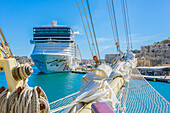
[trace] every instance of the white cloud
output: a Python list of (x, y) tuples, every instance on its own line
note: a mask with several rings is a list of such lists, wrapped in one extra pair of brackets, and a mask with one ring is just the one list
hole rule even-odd
[(74, 32), (74, 34), (80, 35), (79, 31), (75, 31), (77, 32)]
[(130, 34), (132, 38), (133, 37), (135, 37), (139, 34), (132, 34), (134, 33)]
[(101, 49), (102, 51), (113, 47), (110, 45), (103, 45), (105, 46), (101, 46)]
[[(163, 37), (166, 35), (164, 34), (158, 34), (147, 36), (139, 36), (136, 34), (131, 34), (132, 44), (134, 43), (145, 42), (155, 40), (156, 42), (156, 40), (161, 38), (159, 37)], [(125, 41), (121, 42), (119, 42), (123, 44), (127, 42)]]
[(106, 41), (110, 41), (112, 39), (102, 37), (101, 38), (97, 38), (97, 41), (101, 42)]

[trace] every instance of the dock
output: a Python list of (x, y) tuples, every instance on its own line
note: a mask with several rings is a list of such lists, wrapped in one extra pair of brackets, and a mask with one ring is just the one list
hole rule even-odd
[(154, 82), (158, 81), (161, 82), (165, 82), (170, 83), (170, 76), (166, 76), (166, 78), (163, 77), (165, 76), (153, 76), (143, 75), (146, 80), (151, 81), (156, 81)]
[[(146, 80), (150, 81), (154, 81), (157, 82), (155, 81), (160, 82), (165, 82), (170, 83), (170, 76), (166, 76), (166, 79), (165, 76), (157, 75), (158, 76), (150, 75), (142, 75)], [(86, 70), (80, 69), (75, 69), (77, 70), (73, 70), (72, 73), (86, 74), (87, 73), (91, 71), (93, 70), (91, 69), (92, 70), (88, 69), (90, 70), (84, 69)]]
[(84, 71), (80, 70), (76, 71), (78, 70), (74, 70), (74, 71), (71, 72), (73, 73), (77, 73), (81, 74), (85, 74), (89, 71)]

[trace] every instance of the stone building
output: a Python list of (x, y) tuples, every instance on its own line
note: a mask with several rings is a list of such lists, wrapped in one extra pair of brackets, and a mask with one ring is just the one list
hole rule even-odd
[[(162, 41), (157, 43), (158, 44), (154, 44), (145, 46), (141, 46), (141, 50), (133, 50), (133, 54), (134, 52), (136, 59), (137, 57), (138, 64), (136, 65), (140, 67), (145, 66), (155, 66), (162, 65), (166, 66), (170, 65), (170, 40), (169, 38), (167, 39)], [(117, 54), (106, 54), (105, 57), (105, 62), (107, 63), (111, 63), (113, 59), (114, 59)]]
[(119, 54), (106, 54), (105, 57), (105, 62), (110, 64), (111, 62), (112, 64), (113, 59)]
[(151, 64), (150, 60), (146, 60), (145, 58), (141, 59), (137, 59), (137, 67), (146, 67), (144, 66), (148, 67), (152, 66), (149, 64)]
[(141, 59), (143, 56), (146, 60), (150, 60), (150, 64), (151, 66), (155, 66), (159, 64), (159, 65), (163, 64), (161, 65), (166, 64), (170, 64), (170, 43), (165, 43), (167, 44), (155, 44), (146, 46), (142, 46), (141, 49), (140, 55)]

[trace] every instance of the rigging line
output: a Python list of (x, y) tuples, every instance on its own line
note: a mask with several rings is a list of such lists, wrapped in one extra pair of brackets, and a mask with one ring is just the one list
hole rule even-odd
[(94, 43), (93, 39), (92, 34), (89, 23), (86, 12), (85, 7), (83, 1), (84, 0), (81, 0), (82, 2), (83, 7), (86, 19), (89, 30), (92, 42), (93, 47), (96, 55), (97, 55), (96, 49)]
[(79, 49), (79, 54), (81, 59), (82, 65), (84, 65), (82, 57), (81, 52), (77, 44), (78, 51)]
[(124, 25), (125, 33), (126, 39), (127, 49), (129, 49), (129, 42), (128, 44), (129, 40), (128, 42), (128, 36), (126, 22), (125, 14), (124, 5), (124, 0), (121, 0), (122, 12)]
[(127, 18), (128, 28), (129, 32), (129, 36), (131, 45), (131, 49), (133, 49), (132, 42), (131, 32), (130, 27), (129, 15), (128, 11), (127, 0), (125, 0), (125, 5)]
[(124, 23), (125, 34), (126, 36), (127, 50), (129, 50), (129, 42), (128, 29), (127, 31), (128, 27), (127, 29), (127, 23), (125, 11), (124, 0), (121, 0), (122, 11)]
[[(118, 44), (119, 42), (119, 37), (118, 33), (117, 24), (115, 12), (113, 0), (111, 1), (112, 3), (112, 7), (113, 13), (112, 11), (113, 15), (114, 23), (115, 27), (114, 25), (116, 34)], [(109, 0), (109, 1), (110, 1), (111, 0)], [(119, 46), (120, 48), (120, 45)]]
[(114, 34), (114, 30), (112, 21), (112, 17), (110, 9), (110, 5), (108, 4), (110, 4), (110, 0), (107, 0), (107, 4), (109, 15), (110, 20), (112, 29), (114, 40), (116, 44), (116, 38)]
[[(0, 27), (0, 33), (5, 43), (5, 46), (7, 46), (10, 54), (10, 57), (13, 57), (13, 55), (8, 43)], [(5, 49), (6, 51), (6, 48)]]
[(77, 1), (77, 2), (79, 10), (83, 24), (83, 25), (85, 32), (88, 42), (91, 53), (91, 54), (93, 58), (93, 54), (90, 43), (86, 29), (83, 18), (80, 7), (78, 0)]
[(86, 0), (87, 4), (90, 17), (92, 27), (94, 36), (97, 49), (99, 60), (100, 62), (100, 55), (98, 46), (95, 32), (92, 19), (90, 8), (88, 0)]

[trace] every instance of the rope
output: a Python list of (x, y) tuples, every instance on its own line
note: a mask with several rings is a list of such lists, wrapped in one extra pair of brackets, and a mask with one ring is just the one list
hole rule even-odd
[(107, 0), (107, 4), (109, 15), (110, 20), (112, 29), (114, 40), (116, 44), (116, 39), (114, 34), (114, 30), (112, 20), (112, 14), (111, 16), (112, 12), (111, 14), (112, 9), (110, 12), (110, 7), (112, 7), (108, 4), (110, 4), (110, 0)]
[(131, 32), (130, 28), (129, 15), (128, 11), (127, 0), (125, 0), (125, 5), (127, 18), (128, 28), (129, 32), (129, 36), (131, 45), (131, 49), (133, 49), (132, 43)]
[(86, 37), (88, 41), (89, 46), (91, 53), (91, 54), (93, 58), (93, 54), (90, 43), (87, 33), (86, 29), (83, 18), (82, 14), (78, 0), (77, 1), (77, 2), (79, 10), (83, 24), (84, 29), (85, 31)]
[(53, 113), (54, 112), (59, 111), (72, 106), (78, 103), (74, 103), (61, 107), (51, 110), (49, 111)]
[(84, 65), (82, 57), (81, 52), (77, 44), (77, 47), (79, 51), (80, 56), (82, 65)]
[(94, 43), (91, 31), (90, 27), (87, 16), (85, 8), (83, 1), (84, 0), (81, 0), (82, 2), (83, 7), (85, 14), (86, 19), (89, 30), (92, 42), (93, 47), (96, 55), (97, 55), (96, 49)]
[(152, 97), (151, 99), (149, 95), (148, 95), (142, 90), (138, 84), (137, 85), (132, 79), (132, 82), (136, 84), (138, 88), (150, 99), (163, 113), (164, 111), (153, 101)]
[[(107, 0), (107, 4), (109, 15), (110, 20), (113, 34), (114, 40), (117, 47), (117, 51), (119, 52), (120, 45), (119, 42), (119, 37), (118, 33), (117, 24), (115, 12), (113, 0), (112, 1), (108, 0)], [(118, 42), (118, 46), (117, 44)]]
[[(5, 48), (4, 46), (5, 52), (9, 54), (9, 57), (13, 57), (12, 51), (11, 50), (5, 37), (1, 29), (0, 27), (0, 33), (5, 43)], [(1, 38), (0, 36), (0, 38), (3, 45), (3, 42)]]
[(66, 98), (70, 97), (79, 93), (79, 90), (78, 92), (71, 94), (65, 97), (55, 101), (50, 103), (50, 105), (55, 103)]
[(113, 17), (114, 23), (115, 27), (114, 25), (116, 34), (117, 41), (119, 44), (119, 39), (117, 26), (116, 18), (114, 6), (113, 0), (112, 1), (112, 5), (113, 15), (114, 19)]
[[(126, 108), (126, 101), (127, 101), (127, 97), (128, 97), (128, 91), (129, 91), (129, 82), (127, 88), (125, 89), (126, 90), (126, 94), (125, 93), (123, 98), (124, 98), (123, 105), (124, 108)], [(126, 110), (124, 109), (124, 110)], [(129, 81), (130, 82), (130, 81)]]
[[(136, 97), (134, 98), (138, 100), (138, 102), (142, 102), (142, 104), (145, 108), (146, 109), (150, 111), (151, 113), (151, 110), (147, 108), (147, 107), (144, 102), (141, 101), (140, 98), (138, 98), (134, 92), (132, 92), (134, 97)], [(129, 90), (131, 88), (126, 89)], [(129, 83), (128, 84), (129, 86)], [(126, 96), (126, 98), (127, 98), (127, 97)]]
[(128, 33), (127, 20), (125, 9), (124, 0), (121, 0), (122, 12), (123, 16), (124, 26), (126, 38), (127, 50), (131, 49), (128, 47), (130, 47), (129, 44), (129, 38)]
[(93, 24), (91, 13), (89, 4), (88, 0), (86, 0), (88, 8), (90, 18), (92, 27), (95, 40), (96, 45), (99, 58), (100, 61), (100, 55), (97, 42), (96, 36)]
[[(125, 112), (129, 113), (134, 112), (163, 112), (169, 113), (169, 111), (168, 111), (170, 106), (169, 102), (168, 102), (145, 80), (141, 75), (141, 73), (139, 77), (135, 71), (135, 76), (133, 76), (132, 72), (136, 69), (139, 74), (139, 71), (132, 65), (136, 65), (135, 61), (137, 60), (133, 59), (132, 60), (122, 61), (118, 60), (113, 69), (113, 72), (115, 72), (119, 71), (123, 80), (124, 80), (128, 83), (125, 91), (125, 87), (122, 87), (122, 90), (119, 91), (116, 99), (119, 98), (119, 99), (118, 103), (116, 100), (116, 112)], [(66, 108), (73, 106), (77, 104), (76, 102), (72, 103), (69, 102), (73, 100), (73, 98), (69, 98), (80, 92), (77, 92), (58, 100), (51, 103), (50, 104), (56, 105), (51, 112), (61, 111)], [(110, 86), (114, 89), (117, 89), (120, 84), (120, 80), (119, 82), (117, 79), (115, 83)], [(113, 79), (114, 81), (116, 77), (121, 77), (116, 74), (111, 76), (113, 76), (114, 78), (111, 80), (108, 79), (103, 79), (103, 81), (107, 80), (109, 84)], [(89, 81), (88, 84), (85, 85), (81, 91), (88, 88), (91, 85), (92, 81)], [(105, 95), (108, 95), (108, 93), (105, 93)], [(62, 106), (58, 106), (58, 104), (60, 105)], [(93, 79), (94, 81), (96, 80), (94, 79)], [(79, 97), (81, 95), (80, 93)], [(67, 103), (67, 104), (64, 103), (68, 102)], [(114, 107), (113, 104), (112, 107)], [(124, 67), (125, 65), (125, 69)]]
[(159, 96), (170, 105), (170, 103), (160, 94), (150, 85), (146, 79), (142, 76), (137, 68), (136, 69), (138, 72), (143, 78), (146, 83), (147, 81), (147, 83)]
[[(48, 101), (46, 96), (42, 89), (40, 87), (41, 92), (40, 93), (37, 91), (37, 87), (34, 87), (34, 88), (26, 86), (27, 87), (23, 87), (24, 89), (19, 90), (19, 88), (10, 93), (6, 88), (0, 95), (0, 109), (1, 113), (39, 113), (41, 112), (40, 107), (41, 109), (41, 105), (43, 105), (44, 113), (49, 113), (50, 111)], [(19, 92), (20, 91), (22, 92)]]

